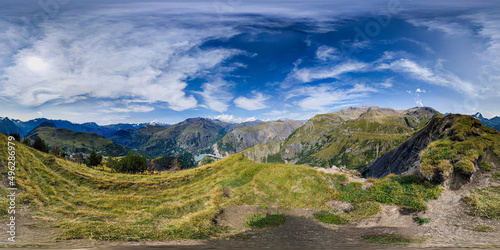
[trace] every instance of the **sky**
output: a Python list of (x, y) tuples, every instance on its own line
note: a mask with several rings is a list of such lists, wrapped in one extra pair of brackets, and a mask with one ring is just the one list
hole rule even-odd
[(405, 0), (333, 1), (315, 0), (311, 1), (211, 0), (207, 1), (57, 0), (1, 0), (0, 5), (0, 116), (26, 120), (42, 117), (77, 122), (96, 122), (100, 124), (148, 122), (154, 120), (167, 123), (176, 123), (191, 117), (206, 117), (231, 122), (285, 118), (305, 120), (313, 116), (353, 106), (374, 106), (404, 109), (419, 106), (430, 106), (443, 113), (473, 114), (480, 111), (485, 117), (500, 116), (500, 1), (423, 1)]

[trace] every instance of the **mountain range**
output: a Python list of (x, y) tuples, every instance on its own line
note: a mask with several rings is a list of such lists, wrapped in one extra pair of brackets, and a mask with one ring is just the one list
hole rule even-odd
[(402, 143), (418, 130), (422, 129), (433, 116), (439, 114), (436, 110), (426, 107), (403, 110), (396, 110), (388, 108), (366, 107), (354, 107), (327, 114), (317, 115), (309, 120), (306, 124), (294, 131), (289, 137), (282, 141), (252, 147), (242, 153), (251, 159), (260, 162), (269, 162), (303, 164), (321, 167), (329, 167), (333, 165), (350, 169), (360, 169), (379, 156), (394, 148)]
[(477, 119), (484, 125), (488, 127), (496, 129), (498, 131), (500, 131), (500, 117), (498, 116), (491, 118), (492, 119), (484, 118), (483, 115), (479, 112), (471, 116)]
[[(125, 154), (131, 150), (141, 152), (152, 158), (183, 153), (202, 154), (212, 154), (220, 158), (240, 152), (256, 162), (307, 164), (311, 166), (326, 167), (336, 166), (359, 170), (364, 168), (375, 159), (399, 146), (423, 128), (438, 112), (430, 107), (421, 107), (404, 110), (363, 106), (365, 107), (352, 107), (331, 113), (317, 115), (306, 122), (284, 119), (273, 121), (254, 121), (235, 124), (207, 118), (191, 118), (177, 124), (169, 125), (154, 121), (150, 123), (101, 125), (94, 123), (77, 124), (62, 120), (52, 120), (41, 118), (24, 122), (7, 118), (0, 119), (0, 131), (10, 133), (19, 133), (25, 137), (35, 138), (39, 136), (49, 144), (71, 152), (89, 152), (94, 149), (108, 155), (116, 156)], [(499, 117), (487, 119), (478, 113), (473, 116), (485, 125), (493, 128), (498, 127)]]
[(98, 134), (107, 137), (115, 133), (120, 130), (129, 129), (139, 129), (149, 125), (160, 126), (169, 126), (169, 124), (157, 122), (156, 120), (149, 123), (145, 123), (131, 124), (124, 123), (107, 125), (99, 125), (93, 122), (89, 122), (80, 124), (73, 123), (69, 121), (63, 120), (56, 120), (44, 118), (39, 118), (31, 120), (25, 121), (14, 119), (10, 119), (6, 117), (4, 118), (0, 118), (0, 133), (6, 133), (10, 134), (14, 131), (24, 137), (26, 135), (32, 130), (41, 124), (45, 122), (51, 122), (55, 124), (59, 128), (63, 128), (71, 130), (78, 132), (86, 132)]

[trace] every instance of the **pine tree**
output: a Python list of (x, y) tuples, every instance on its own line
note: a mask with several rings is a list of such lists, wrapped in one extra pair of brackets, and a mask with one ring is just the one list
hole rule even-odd
[(92, 151), (88, 159), (88, 164), (90, 167), (94, 167), (99, 165), (101, 163), (102, 159), (102, 155), (96, 155), (98, 154), (94, 151), (96, 150), (92, 150)]
[(49, 147), (42, 138), (38, 137), (37, 137), (34, 142), (33, 144), (33, 148), (40, 151), (47, 153), (49, 152)]

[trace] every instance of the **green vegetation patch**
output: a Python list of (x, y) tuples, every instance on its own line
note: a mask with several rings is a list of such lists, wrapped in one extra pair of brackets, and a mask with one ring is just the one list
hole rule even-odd
[(499, 172), (495, 172), (493, 173), (492, 174), (492, 178), (495, 180), (500, 181), (500, 173)]
[(488, 162), (481, 162), (481, 164), (479, 166), (482, 171), (491, 171), (492, 169), (492, 165)]
[(407, 245), (413, 242), (414, 240), (410, 238), (399, 235), (393, 234), (385, 234), (385, 235), (365, 236), (363, 237), (363, 241), (370, 243), (376, 244), (395, 245)]
[(254, 228), (276, 227), (281, 225), (285, 223), (286, 219), (286, 216), (281, 213), (277, 212), (272, 212), (274, 213), (263, 215), (251, 215), (246, 223), (247, 226)]
[(499, 220), (500, 218), (500, 186), (490, 186), (490, 187), (479, 189), (474, 190), (470, 196), (465, 197), (465, 201), (469, 204), (471, 209), (469, 211), (471, 215), (485, 217), (485, 218)]
[(314, 214), (314, 218), (321, 222), (329, 224), (338, 224), (336, 225), (343, 224), (347, 224), (350, 222), (341, 216), (326, 212), (324, 212), (322, 213)]
[(479, 232), (491, 232), (496, 230), (493, 227), (489, 226), (482, 225), (478, 225), (472, 230)]
[(413, 221), (414, 221), (420, 225), (426, 224), (431, 222), (431, 219), (429, 218), (413, 217)]
[(416, 211), (425, 211), (427, 208), (424, 203), (432, 199), (437, 199), (442, 192), (442, 188), (438, 185), (433, 184), (425, 181), (419, 177), (410, 175), (408, 176), (401, 176), (391, 175), (379, 180), (373, 180), (374, 185), (367, 190), (363, 190), (362, 185), (354, 182), (344, 186), (338, 184), (336, 196), (340, 200), (356, 204), (368, 201), (372, 201), (392, 205), (398, 205), (406, 207)]

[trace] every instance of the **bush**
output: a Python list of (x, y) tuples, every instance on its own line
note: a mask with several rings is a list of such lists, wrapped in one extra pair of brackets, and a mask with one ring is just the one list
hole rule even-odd
[(249, 221), (245, 223), (248, 226), (254, 228), (275, 227), (283, 224), (286, 220), (286, 216), (281, 213), (277, 212), (273, 212), (273, 213), (265, 215), (253, 215), (249, 217)]

